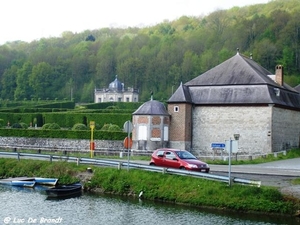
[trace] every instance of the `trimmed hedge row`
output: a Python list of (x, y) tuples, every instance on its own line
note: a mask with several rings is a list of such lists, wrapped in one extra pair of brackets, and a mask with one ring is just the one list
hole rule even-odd
[(72, 109), (72, 111), (75, 107), (75, 102), (72, 101), (54, 102), (49, 103), (45, 102), (42, 104), (37, 102), (33, 102), (27, 101), (29, 102), (23, 101), (25, 102), (13, 102), (6, 106), (0, 103), (0, 111), (3, 112), (21, 113), (26, 112), (44, 112), (49, 111), (47, 112), (58, 111), (65, 111), (68, 109)]
[(94, 103), (86, 105), (85, 106), (86, 109), (107, 109), (108, 107), (111, 108), (122, 109), (126, 109), (135, 110), (140, 107), (143, 103), (139, 102), (104, 102), (100, 103)]
[(66, 112), (56, 112), (46, 113), (48, 112), (40, 113), (6, 113), (0, 112), (0, 119), (3, 119), (5, 126), (9, 122), (11, 126), (15, 123), (20, 123), (22, 122), (34, 126), (36, 123), (38, 127), (42, 127), (46, 123), (57, 123), (60, 127), (69, 128), (73, 127), (76, 123), (81, 123), (89, 126), (90, 121), (93, 121), (101, 127), (105, 124), (115, 124), (119, 126), (119, 127), (123, 127), (123, 125), (127, 120), (131, 120), (132, 116), (132, 113), (88, 113)]
[[(4, 128), (0, 129), (0, 136), (7, 137), (29, 137), (50, 138), (55, 138), (76, 139), (90, 139), (91, 137), (91, 132), (88, 130), (53, 130), (31, 129), (2, 129)], [(94, 139), (101, 140), (125, 140), (123, 139), (128, 136), (126, 132), (118, 131), (110, 132), (112, 131), (104, 131), (94, 130), (93, 135)]]

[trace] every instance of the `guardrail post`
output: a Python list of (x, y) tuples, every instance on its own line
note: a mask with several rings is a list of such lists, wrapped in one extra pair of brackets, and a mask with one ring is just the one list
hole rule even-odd
[(19, 162), (20, 160), (20, 153), (17, 153), (17, 158)]
[(77, 167), (80, 163), (80, 159), (78, 158), (76, 159), (77, 165)]
[(50, 163), (52, 163), (52, 155), (50, 155)]
[(163, 174), (165, 174), (167, 169), (165, 168), (163, 168), (162, 171)]
[(286, 150), (284, 150), (283, 153), (284, 157), (286, 154)]
[(118, 164), (118, 170), (120, 170), (122, 166), (122, 163), (120, 161)]

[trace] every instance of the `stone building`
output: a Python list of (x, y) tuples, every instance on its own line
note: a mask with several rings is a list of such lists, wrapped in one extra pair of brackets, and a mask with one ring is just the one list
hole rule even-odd
[(132, 132), (133, 148), (139, 150), (151, 150), (162, 147), (166, 147), (168, 143), (169, 139), (169, 130), (170, 116), (167, 111), (164, 105), (160, 102), (152, 99), (152, 96), (150, 101), (146, 102), (137, 109), (133, 114), (133, 126), (134, 128)]
[(184, 84), (181, 84), (168, 101), (168, 112), (170, 115), (169, 140), (169, 147), (185, 149), (192, 151), (196, 154), (201, 155), (209, 155), (213, 154), (212, 147), (212, 143), (225, 143), (225, 140), (234, 139), (234, 135), (239, 136), (239, 154), (265, 154), (290, 149), (294, 147), (299, 147), (300, 127), (300, 95), (298, 91), (284, 83), (283, 68), (281, 65), (276, 66), (276, 70), (275, 75), (263, 68), (252, 59), (237, 53), (236, 55), (208, 71)]
[(95, 103), (106, 102), (138, 102), (139, 100), (139, 93), (138, 89), (130, 88), (131, 87), (126, 88), (125, 89), (124, 84), (119, 81), (116, 76), (115, 80), (114, 81), (110, 83), (108, 88), (99, 89), (95, 89), (94, 92), (94, 101)]

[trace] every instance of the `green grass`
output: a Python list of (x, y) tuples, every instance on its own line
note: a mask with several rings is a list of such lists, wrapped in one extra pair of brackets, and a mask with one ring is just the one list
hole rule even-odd
[(291, 181), (293, 182), (290, 182), (294, 185), (300, 185), (300, 178), (298, 178)]
[(184, 204), (199, 207), (213, 207), (241, 211), (252, 211), (285, 214), (293, 214), (298, 207), (300, 203), (287, 200), (284, 197), (276, 188), (268, 187), (255, 187), (235, 184), (230, 187), (224, 183), (185, 176), (181, 176), (143, 171), (133, 169), (129, 171), (125, 170), (119, 170), (107, 168), (95, 168), (94, 176), (90, 183), (86, 184), (89, 189), (93, 190), (99, 188), (105, 193), (121, 195), (131, 195), (138, 196), (141, 190), (143, 193), (143, 197), (149, 200), (170, 202)]

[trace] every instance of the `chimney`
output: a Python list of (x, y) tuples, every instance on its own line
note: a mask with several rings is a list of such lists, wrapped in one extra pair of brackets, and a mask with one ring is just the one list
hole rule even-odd
[(275, 78), (275, 82), (281, 86), (283, 86), (284, 81), (283, 74), (283, 66), (281, 65), (277, 65), (276, 67)]

